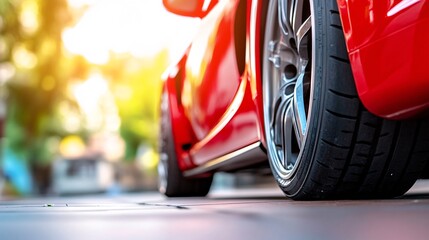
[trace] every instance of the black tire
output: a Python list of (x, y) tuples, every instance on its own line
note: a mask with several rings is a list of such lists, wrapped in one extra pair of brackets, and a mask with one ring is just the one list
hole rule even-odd
[(159, 186), (159, 191), (169, 197), (182, 197), (205, 196), (207, 195), (210, 189), (213, 177), (195, 178), (185, 178), (179, 168), (176, 155), (174, 138), (173, 137), (171, 115), (170, 116), (168, 95), (165, 89), (161, 100), (161, 118), (159, 142), (159, 154), (160, 158), (158, 166)]
[[(301, 30), (295, 32), (284, 23), (283, 29), (290, 30), (289, 34), (298, 39), (296, 32), (300, 33), (305, 32), (303, 41), (296, 41), (282, 32), (278, 21), (277, 0), (271, 0), (268, 7), (263, 52), (263, 86), (265, 131), (269, 159), (273, 174), (278, 184), (285, 194), (293, 199), (388, 198), (404, 194), (421, 175), (429, 159), (429, 120), (419, 119), (403, 121), (392, 121), (379, 118), (367, 111), (358, 98), (348, 57), (337, 5), (335, 0), (310, 0), (310, 4), (303, 0), (302, 19), (307, 19), (311, 16), (311, 32), (307, 26), (299, 25)], [(286, 12), (290, 12), (289, 1), (285, 1)], [(275, 32), (276, 22), (281, 31)], [(279, 41), (284, 45), (277, 47)], [(290, 52), (284, 54), (285, 49)]]

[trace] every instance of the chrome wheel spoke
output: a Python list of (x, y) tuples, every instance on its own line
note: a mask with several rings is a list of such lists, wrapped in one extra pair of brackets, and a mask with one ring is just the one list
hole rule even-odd
[(304, 1), (302, 0), (292, 0), (291, 3), (291, 7), (290, 12), (291, 20), (290, 20), (292, 24), (294, 32), (297, 33), (297, 31), (299, 27), (302, 23), (303, 18), (302, 13), (303, 15), (303, 5)]
[(297, 44), (298, 52), (303, 58), (307, 60), (308, 59), (308, 55), (307, 51), (308, 47), (308, 35), (311, 31), (311, 16), (304, 21), (297, 31), (296, 35), (297, 37)]
[(294, 120), (292, 104), (290, 103), (293, 101), (289, 101), (288, 105), (284, 119), (283, 126), (283, 137), (284, 139), (283, 144), (284, 158), (283, 165), (286, 170), (291, 170), (296, 160), (296, 156), (295, 158), (291, 147), (292, 146), (293, 134), (293, 124)]
[(284, 133), (284, 127), (282, 123), (284, 122), (284, 116), (286, 116), (287, 104), (288, 106), (287, 101), (283, 101), (283, 99), (279, 98), (276, 103), (275, 108), (273, 112), (273, 119), (271, 128), (273, 129), (273, 139), (277, 147), (282, 148), (285, 141), (284, 140), (283, 131)]
[(303, 80), (305, 75), (301, 74), (298, 78), (297, 82), (296, 82), (294, 95), (293, 102), (293, 124), (299, 148), (300, 148), (306, 134), (307, 128), (307, 118), (305, 108), (304, 84)]
[(307, 36), (310, 31), (311, 27), (311, 17), (308, 17), (302, 24), (298, 29), (296, 32), (296, 33), (298, 44), (299, 47), (299, 44), (303, 39), (306, 35)]
[(161, 151), (158, 167), (158, 171), (160, 178), (161, 181), (165, 181), (167, 173), (168, 162), (168, 157), (166, 153), (162, 152)]
[(278, 9), (279, 23), (280, 27), (282, 30), (283, 34), (287, 36), (294, 32), (292, 27), (291, 20), (291, 19), (293, 15), (291, 17), (291, 9), (292, 11), (291, 1), (287, 0), (278, 0)]
[(286, 36), (297, 32), (297, 31), (300, 25), (301, 26), (303, 18), (302, 15), (303, 11), (303, 5), (304, 1), (302, 0), (278, 0), (278, 5), (279, 5), (278, 9), (279, 19), (280, 26)]
[(273, 113), (273, 119), (271, 128), (273, 129), (272, 133), (275, 144), (279, 152), (280, 152), (278, 161), (281, 165), (286, 168), (292, 164), (290, 164), (292, 153), (291, 148), (285, 148), (285, 146), (291, 146), (292, 142), (293, 130), (293, 113), (292, 104), (293, 95), (285, 95), (283, 89), (285, 86), (279, 91), (278, 97), (275, 103), (275, 107)]

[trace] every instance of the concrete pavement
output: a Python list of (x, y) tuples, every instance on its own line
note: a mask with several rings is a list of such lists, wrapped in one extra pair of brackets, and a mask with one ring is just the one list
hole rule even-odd
[(4, 201), (0, 203), (0, 229), (1, 239), (210, 239), (335, 239), (429, 239), (429, 183), (420, 183), (404, 198), (389, 200), (359, 201), (333, 201), (299, 202), (286, 199), (277, 188), (215, 190), (206, 198), (167, 199), (156, 193), (142, 193), (121, 195), (114, 197), (105, 195), (32, 199), (24, 199), (12, 201)]

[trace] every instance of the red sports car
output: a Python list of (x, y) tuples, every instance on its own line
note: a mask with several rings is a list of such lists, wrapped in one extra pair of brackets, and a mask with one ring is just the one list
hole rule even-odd
[(164, 6), (171, 12), (185, 16), (202, 18), (201, 29), (181, 59), (165, 72), (161, 108), (160, 161), (159, 167), (160, 191), (169, 196), (205, 196), (208, 192), (215, 172), (262, 167), (268, 162), (275, 180), (287, 196), (294, 199), (381, 198), (398, 196), (406, 192), (417, 179), (426, 176), (429, 159), (429, 122), (425, 112), (429, 105), (429, 1), (418, 0), (200, 0), (163, 0)]

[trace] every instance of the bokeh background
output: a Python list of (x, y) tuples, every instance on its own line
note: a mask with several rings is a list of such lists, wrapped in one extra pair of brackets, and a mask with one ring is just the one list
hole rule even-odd
[(197, 30), (200, 19), (180, 17), (169, 13), (162, 7), (162, 0), (0, 0), (0, 193), (2, 197), (20, 197), (46, 195), (104, 192), (113, 194), (125, 191), (155, 190), (156, 185), (157, 146), (159, 105), (161, 86), (161, 75), (170, 64), (178, 60)]

